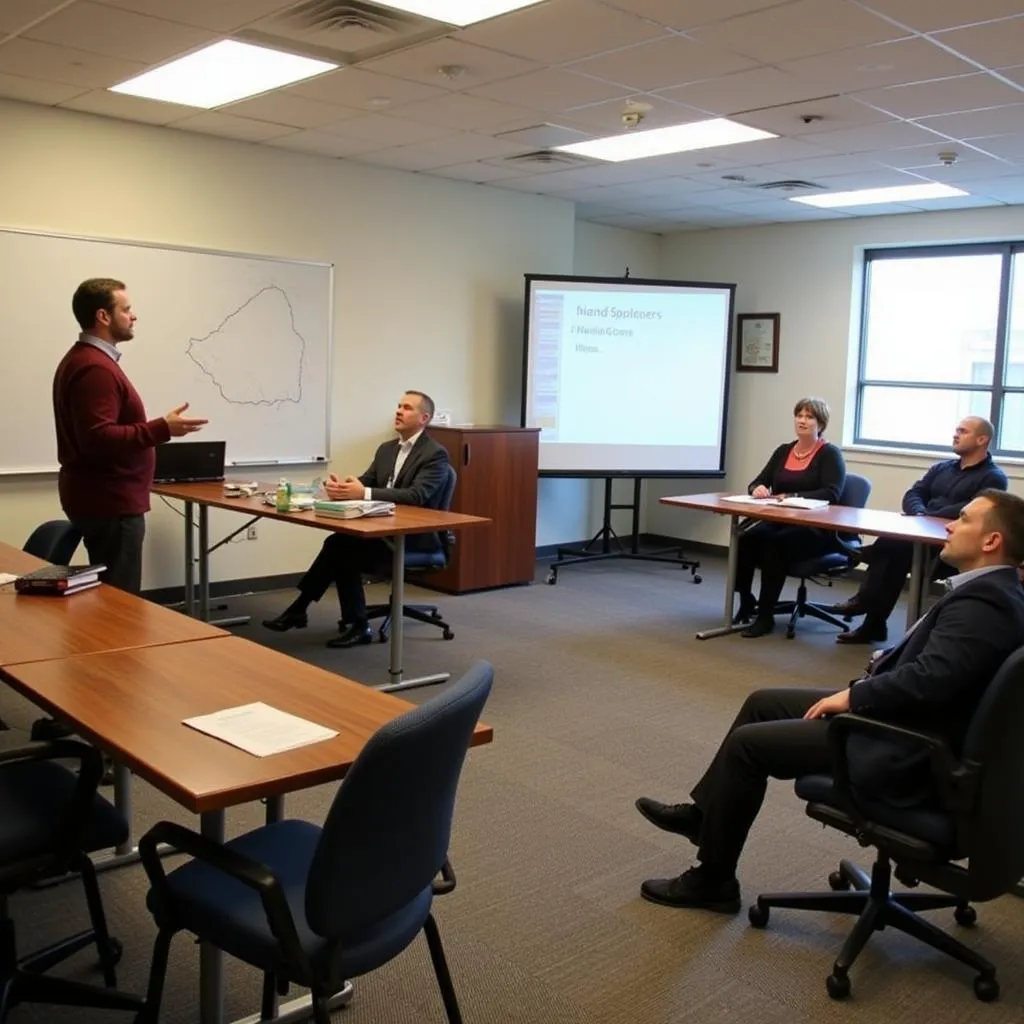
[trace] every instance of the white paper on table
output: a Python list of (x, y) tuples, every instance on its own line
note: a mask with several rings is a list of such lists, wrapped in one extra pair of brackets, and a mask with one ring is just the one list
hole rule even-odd
[(772, 496), (764, 498), (756, 498), (746, 495), (734, 495), (730, 496), (723, 496), (722, 500), (732, 502), (759, 505), (774, 505), (812, 510), (824, 508), (829, 506), (829, 502), (822, 499), (812, 499), (793, 496), (783, 498)]
[(18, 578), (17, 574), (5, 573), (0, 573), (0, 586), (3, 586), (12, 583)]
[(787, 507), (792, 507), (810, 510), (814, 510), (829, 507), (829, 501), (822, 499), (814, 499), (795, 496), (781, 499), (780, 504)]
[(733, 502), (759, 505), (780, 504), (780, 499), (772, 497), (762, 498), (755, 498), (749, 495), (732, 495), (728, 496), (723, 496), (722, 500)]
[(338, 735), (336, 731), (282, 711), (260, 702), (256, 702), (184, 720), (183, 724), (221, 740), (256, 756), (263, 757), (323, 741)]

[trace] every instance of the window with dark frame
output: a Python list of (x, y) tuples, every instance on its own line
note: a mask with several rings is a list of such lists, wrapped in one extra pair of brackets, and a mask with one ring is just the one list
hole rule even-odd
[(991, 420), (995, 428), (992, 453), (1024, 457), (1024, 241), (1016, 242), (866, 250), (864, 257), (863, 285), (854, 444), (948, 452), (956, 423), (965, 416), (979, 415)]

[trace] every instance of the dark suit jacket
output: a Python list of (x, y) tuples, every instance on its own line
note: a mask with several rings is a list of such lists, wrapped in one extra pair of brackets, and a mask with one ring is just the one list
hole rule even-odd
[[(853, 712), (940, 737), (958, 755), (971, 720), (985, 690), (1006, 657), (1024, 643), (1024, 593), (1015, 568), (1005, 566), (966, 582), (939, 600), (909, 634), (876, 662), (869, 676), (850, 685), (850, 705)], [(917, 803), (929, 795), (927, 757), (914, 747), (857, 735), (848, 741), (851, 781), (862, 794), (882, 797), (889, 803)]]
[[(445, 449), (423, 432), (413, 447), (392, 487), (386, 486), (395, 465), (399, 444), (398, 437), (379, 446), (369, 467), (359, 478), (363, 485), (372, 489), (372, 500), (390, 501), (399, 504), (438, 509), (448, 477), (449, 457)], [(410, 551), (437, 551), (442, 547), (438, 534), (409, 535), (406, 539), (406, 549)]]

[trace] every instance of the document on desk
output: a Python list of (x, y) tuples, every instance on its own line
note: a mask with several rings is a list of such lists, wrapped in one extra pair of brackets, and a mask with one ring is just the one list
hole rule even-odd
[(755, 498), (748, 495), (733, 495), (729, 496), (723, 496), (722, 500), (733, 502), (764, 506), (769, 506), (773, 505), (811, 510), (815, 510), (828, 507), (830, 502), (822, 499), (814, 499), (792, 496), (782, 498), (778, 497)]
[(183, 720), (183, 724), (259, 757), (264, 757), (320, 742), (335, 737), (337, 732), (259, 702), (253, 703)]

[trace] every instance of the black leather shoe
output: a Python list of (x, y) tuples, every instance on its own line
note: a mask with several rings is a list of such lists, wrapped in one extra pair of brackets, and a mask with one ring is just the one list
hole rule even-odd
[(734, 914), (741, 909), (740, 889), (736, 878), (721, 880), (708, 878), (703, 865), (689, 869), (678, 877), (667, 879), (648, 879), (641, 884), (641, 896), (650, 902), (670, 907), (704, 909), (722, 913)]
[(372, 643), (374, 636), (372, 629), (366, 622), (349, 624), (341, 631), (339, 635), (328, 640), (325, 645), (329, 648), (345, 648)]
[(775, 627), (774, 617), (765, 616), (758, 616), (748, 628), (742, 631), (740, 635), (745, 638), (757, 638), (772, 633)]
[(262, 624), (266, 628), (276, 632), (284, 632), (294, 628), (302, 629), (308, 627), (308, 618), (306, 612), (292, 611), (286, 610), (276, 617), (271, 619), (263, 620)]
[(752, 594), (746, 594), (740, 596), (739, 606), (733, 620), (733, 624), (739, 624), (748, 622), (755, 617), (758, 607), (757, 601)]
[(866, 614), (868, 610), (863, 604), (857, 595), (854, 596), (845, 601), (830, 605), (824, 606), (825, 610), (837, 615), (849, 618)]
[(681, 835), (690, 840), (694, 845), (698, 845), (702, 814), (693, 803), (666, 804), (647, 797), (639, 797), (634, 804), (641, 815), (658, 828), (664, 831)]
[(868, 644), (887, 641), (887, 626), (883, 624), (879, 625), (865, 621), (860, 627), (840, 633), (836, 638), (836, 642), (840, 644)]

